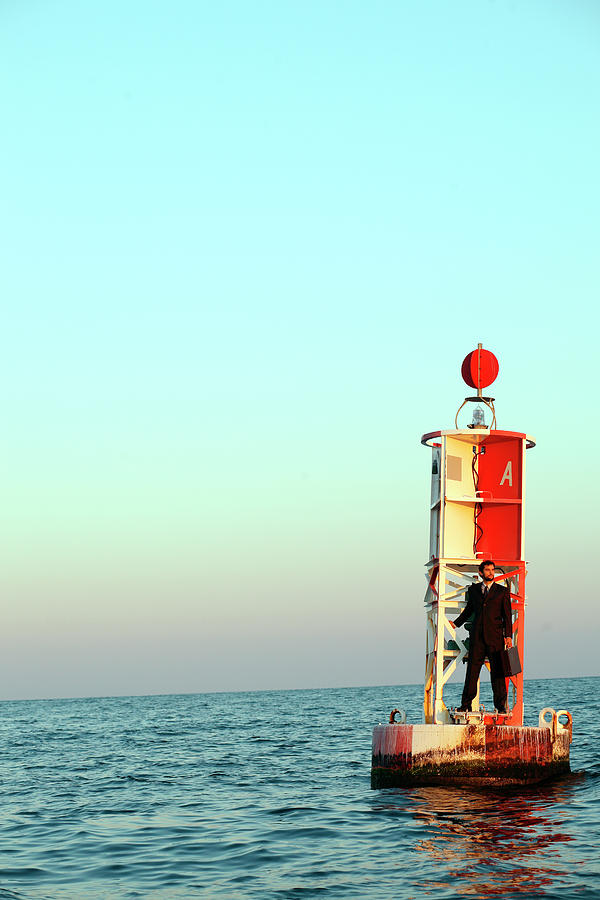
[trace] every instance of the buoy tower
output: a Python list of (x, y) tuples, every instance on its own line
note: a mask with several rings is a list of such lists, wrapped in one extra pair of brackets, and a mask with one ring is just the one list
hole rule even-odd
[[(403, 710), (393, 710), (388, 724), (375, 727), (373, 735), (372, 787), (382, 787), (414, 783), (510, 784), (536, 782), (569, 771), (569, 754), (573, 721), (568, 711), (545, 708), (539, 715), (539, 727), (524, 727), (523, 680), (526, 563), (524, 550), (525, 452), (535, 446), (535, 440), (523, 433), (497, 429), (494, 397), (482, 395), (497, 377), (499, 366), (495, 355), (480, 345), (462, 361), (462, 378), (477, 394), (465, 398), (455, 417), (455, 429), (434, 431), (424, 435), (420, 442), (431, 449), (430, 537), (425, 600), (426, 626), (424, 704), (423, 724), (410, 725)], [(520, 662), (506, 678), (508, 711), (487, 710), (479, 702), (479, 685), (469, 713), (445, 705), (444, 687), (460, 665), (468, 660), (469, 638), (450, 624), (465, 607), (467, 587), (479, 580), (479, 567), (483, 560), (495, 561), (495, 579), (510, 590), (513, 640)], [(459, 420), (471, 411), (473, 420), (459, 427)]]

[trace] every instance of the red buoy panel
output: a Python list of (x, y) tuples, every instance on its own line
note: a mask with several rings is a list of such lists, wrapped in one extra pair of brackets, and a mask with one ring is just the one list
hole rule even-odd
[(462, 376), (467, 385), (473, 388), (480, 389), (488, 386), (493, 383), (497, 376), (499, 371), (499, 364), (497, 359), (492, 352), (482, 348), (473, 351), (466, 356), (462, 364), (461, 371)]
[(483, 440), (482, 445), (485, 449), (478, 457), (478, 487), (482, 497), (498, 500), (508, 499), (513, 500), (522, 500), (523, 440), (519, 437), (503, 437), (494, 434)]
[(478, 462), (478, 487), (482, 501), (480, 514), (477, 521), (482, 533), (477, 548), (486, 557), (519, 560), (522, 556), (522, 513), (524, 440), (518, 437), (508, 438), (492, 435), (484, 440)]

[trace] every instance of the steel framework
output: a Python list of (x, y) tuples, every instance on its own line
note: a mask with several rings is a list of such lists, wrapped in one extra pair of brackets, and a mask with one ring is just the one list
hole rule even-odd
[[(448, 620), (456, 618), (465, 606), (465, 594), (468, 586), (477, 580), (479, 559), (468, 563), (462, 559), (433, 560), (428, 566), (425, 600), (426, 621), (424, 720), (429, 724), (443, 724), (451, 721), (450, 713), (443, 699), (444, 687), (461, 663), (466, 663), (468, 652), (468, 638), (462, 638), (450, 625)], [(518, 648), (521, 661), (524, 652), (525, 564), (521, 563), (495, 579), (507, 585), (511, 593), (511, 601), (513, 620), (513, 642)], [(506, 725), (523, 725), (523, 672), (508, 679), (510, 715), (503, 719)], [(479, 689), (472, 705), (474, 711), (479, 711)], [(494, 717), (490, 714), (484, 716), (484, 720), (492, 721)]]
[[(427, 724), (445, 724), (455, 720), (444, 701), (444, 687), (468, 654), (468, 636), (463, 636), (449, 624), (465, 608), (467, 587), (478, 580), (478, 566), (484, 558), (495, 559), (496, 579), (510, 589), (513, 624), (513, 643), (518, 647), (521, 664), (524, 657), (525, 562), (523, 525), (526, 448), (534, 446), (534, 441), (523, 434), (483, 428), (477, 431), (457, 430), (431, 433), (423, 436), (422, 443), (432, 448), (432, 473), (430, 517), (430, 559), (427, 565), (427, 587), (424, 601), (426, 613), (424, 719)], [(501, 718), (506, 725), (523, 725), (523, 672), (507, 679), (509, 714)], [(479, 688), (472, 708), (482, 722), (497, 722), (498, 716), (480, 709)]]

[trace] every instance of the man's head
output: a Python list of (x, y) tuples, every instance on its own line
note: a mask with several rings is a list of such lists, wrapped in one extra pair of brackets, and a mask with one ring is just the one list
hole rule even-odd
[(495, 566), (493, 560), (488, 559), (481, 562), (479, 566), (479, 572), (484, 582), (488, 583), (493, 582), (494, 578), (495, 570)]

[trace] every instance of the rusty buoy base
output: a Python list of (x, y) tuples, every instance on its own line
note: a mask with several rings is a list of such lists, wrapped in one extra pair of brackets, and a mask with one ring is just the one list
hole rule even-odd
[(534, 784), (569, 772), (570, 730), (566, 728), (533, 727), (475, 724), (465, 725), (388, 724), (376, 726), (373, 733), (371, 788), (381, 788), (412, 785), (435, 785), (454, 784), (501, 787), (505, 786)]

